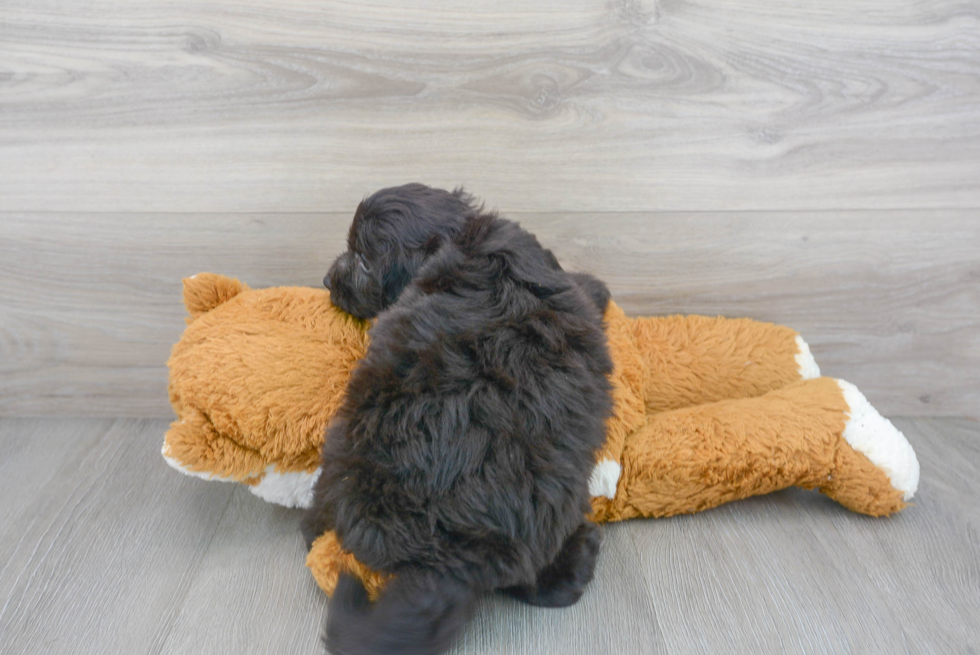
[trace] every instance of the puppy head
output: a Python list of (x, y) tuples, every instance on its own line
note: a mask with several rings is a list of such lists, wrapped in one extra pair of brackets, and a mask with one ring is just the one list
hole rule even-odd
[(460, 188), (451, 192), (418, 184), (408, 184), (380, 190), (361, 202), (356, 211), (348, 236), (348, 250), (336, 259), (324, 279), (324, 285), (330, 290), (332, 303), (351, 314), (361, 318), (371, 318), (393, 304), (427, 258), (435, 252), (444, 241), (451, 240), (462, 228), (468, 219), (480, 212), (473, 198)]

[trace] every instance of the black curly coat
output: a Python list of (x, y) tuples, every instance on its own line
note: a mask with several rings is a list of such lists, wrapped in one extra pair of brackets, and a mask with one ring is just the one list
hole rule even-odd
[(597, 528), (583, 518), (589, 511), (588, 481), (611, 409), (608, 375), (612, 368), (600, 317), (610, 295), (595, 277), (564, 273), (554, 256), (517, 224), (480, 210), (463, 191), (448, 192), (417, 185), (381, 190), (359, 206), (350, 232), (349, 251), (340, 257), (325, 281), (337, 305), (362, 317), (377, 316), (367, 355), (352, 375), (344, 405), (327, 433), (314, 503), (302, 526), (308, 543), (327, 529), (335, 529), (344, 547), (371, 568), (396, 574), (379, 600), (371, 605), (358, 581), (343, 575), (329, 606), (326, 644), (333, 653), (435, 653), (449, 646), (480, 594), (501, 589), (534, 604), (557, 606), (575, 603), (591, 578), (601, 538)]

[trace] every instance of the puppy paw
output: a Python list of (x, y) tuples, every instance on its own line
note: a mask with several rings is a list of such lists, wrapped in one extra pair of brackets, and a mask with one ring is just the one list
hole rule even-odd
[(540, 572), (534, 585), (510, 587), (503, 590), (507, 594), (529, 604), (548, 607), (565, 607), (575, 604), (583, 594), (588, 583), (592, 580), (603, 537), (599, 528), (594, 524), (586, 522), (568, 538), (555, 561)]

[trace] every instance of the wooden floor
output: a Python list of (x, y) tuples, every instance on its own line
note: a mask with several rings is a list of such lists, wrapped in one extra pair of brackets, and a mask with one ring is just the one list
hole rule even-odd
[[(918, 452), (923, 474), (915, 505), (887, 520), (853, 514), (815, 493), (791, 490), (728, 505), (698, 515), (609, 525), (596, 578), (579, 605), (562, 610), (531, 608), (501, 597), (487, 598), (466, 630), (455, 653), (480, 654), (820, 653), (968, 653), (980, 649), (980, 507), (977, 502), (980, 473), (980, 422), (964, 419), (901, 419), (896, 421)], [(297, 512), (266, 504), (236, 485), (192, 479), (170, 470), (158, 454), (166, 420), (0, 419), (0, 652), (5, 655), (93, 653), (173, 654), (314, 653), (325, 618), (325, 599), (305, 568)]]

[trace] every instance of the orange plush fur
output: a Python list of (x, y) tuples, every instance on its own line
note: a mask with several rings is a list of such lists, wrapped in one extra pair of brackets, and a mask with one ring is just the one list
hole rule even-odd
[[(902, 435), (875, 411), (852, 385), (819, 375), (802, 340), (789, 328), (750, 320), (685, 316), (631, 318), (611, 302), (604, 320), (615, 367), (612, 377), (615, 406), (592, 481), (594, 520), (603, 521), (692, 513), (734, 500), (794, 486), (817, 489), (853, 511), (878, 516), (900, 511), (914, 492), (919, 472), (914, 453)], [(290, 287), (255, 290), (227, 277), (204, 273), (184, 281), (184, 300), (190, 315), (186, 331), (170, 357), (170, 398), (177, 416), (165, 438), (163, 453), (170, 464), (188, 474), (247, 483), (258, 496), (287, 505), (304, 506), (317, 468), (326, 425), (340, 404), (350, 372), (367, 349), (369, 325), (330, 305), (328, 291)], [(320, 586), (330, 594), (342, 569), (359, 576), (374, 596), (386, 578), (369, 570), (344, 551), (331, 532), (318, 538), (306, 561)]]

